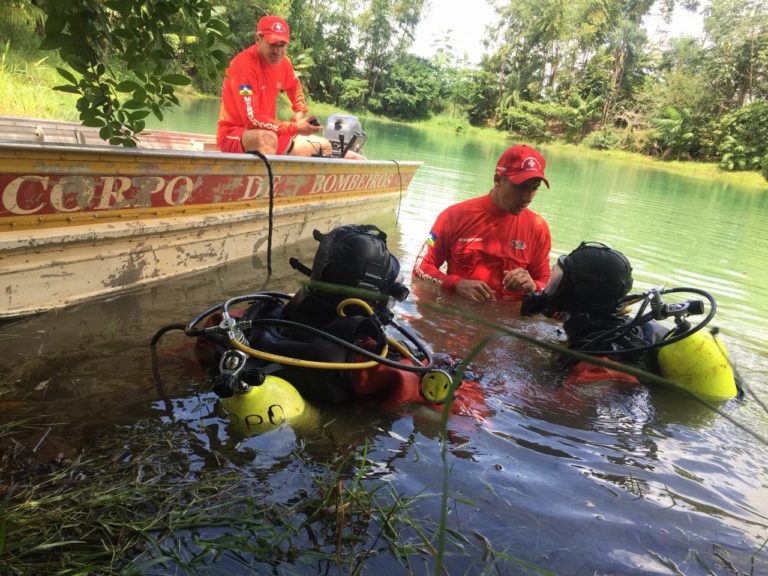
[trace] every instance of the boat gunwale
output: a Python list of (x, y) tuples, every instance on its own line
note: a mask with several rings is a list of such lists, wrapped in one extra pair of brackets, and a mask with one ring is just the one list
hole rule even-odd
[[(89, 154), (103, 154), (111, 156), (133, 158), (137, 157), (162, 158), (174, 159), (181, 158), (189, 158), (220, 161), (237, 164), (244, 163), (252, 163), (257, 155), (246, 153), (228, 153), (217, 151), (206, 151), (148, 148), (120, 148), (108, 145), (57, 143), (39, 143), (26, 141), (6, 140), (0, 139), (0, 153), (6, 150), (13, 152), (35, 152)], [(409, 160), (364, 160), (320, 157), (304, 157), (273, 155), (264, 155), (270, 164), (325, 165), (332, 164), (374, 167), (394, 165), (411, 168), (418, 168), (424, 162)]]

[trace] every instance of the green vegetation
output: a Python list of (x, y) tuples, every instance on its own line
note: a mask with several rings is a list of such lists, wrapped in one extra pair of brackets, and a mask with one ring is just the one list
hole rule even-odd
[(89, 444), (75, 461), (58, 460), (44, 465), (36, 452), (52, 428), (28, 421), (0, 423), (0, 461), (4, 472), (0, 481), (0, 573), (5, 574), (202, 574), (253, 571), (260, 573), (318, 573), (335, 568), (337, 573), (364, 574), (370, 558), (385, 555), (408, 573), (415, 573), (415, 564), (436, 563), (439, 546), (454, 555), (468, 557), (491, 573), (510, 563), (526, 566), (531, 574), (550, 573), (496, 549), (477, 531), (473, 541), (454, 531), (441, 531), (436, 521), (416, 515), (421, 502), (440, 498), (435, 494), (403, 499), (390, 484), (377, 478), (365, 446), (336, 446), (331, 463), (318, 463), (299, 450), (285, 457), (293, 489), (276, 498), (271, 487), (284, 465), (244, 474), (242, 458), (222, 448), (210, 448), (208, 466), (199, 461), (202, 440), (190, 423), (151, 420), (117, 428)]
[[(407, 122), (430, 122), (450, 126), (458, 133), (473, 127), (489, 127), (510, 137), (538, 142), (563, 141), (597, 149), (633, 152), (665, 160), (686, 160), (716, 164), (724, 171), (745, 171), (768, 176), (768, 138), (765, 133), (768, 86), (768, 4), (759, 0), (712, 0), (703, 8), (706, 39), (685, 37), (658, 43), (649, 42), (642, 21), (653, 11), (669, 14), (678, 5), (692, 11), (703, 9), (693, 0), (571, 1), (508, 0), (497, 3), (498, 22), (487, 30), (488, 45), (479, 66), (472, 66), (452, 48), (450, 34), (440, 41), (435, 56), (429, 60), (409, 54), (417, 26), (429, 5), (416, 0), (320, 1), (268, 0), (256, 6), (245, 0), (84, 0), (78, 3), (50, 0), (40, 7), (32, 0), (14, 0), (0, 12), (0, 30), (6, 38), (3, 79), (15, 74), (7, 66), (34, 66), (46, 57), (29, 50), (33, 46), (51, 50), (46, 66), (56, 66), (64, 80), (51, 82), (73, 96), (81, 122), (102, 127), (105, 140), (130, 145), (149, 113), (161, 118), (164, 110), (176, 102), (179, 87), (191, 82), (197, 91), (215, 94), (229, 57), (252, 42), (255, 21), (267, 12), (284, 15), (293, 28), (289, 53), (312, 99), (361, 114), (373, 114)], [(30, 101), (20, 86), (3, 105), (23, 114)]]

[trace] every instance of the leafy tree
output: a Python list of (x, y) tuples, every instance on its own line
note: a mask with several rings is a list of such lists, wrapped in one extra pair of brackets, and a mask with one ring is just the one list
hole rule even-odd
[(575, 94), (571, 97), (570, 104), (569, 125), (568, 138), (581, 141), (586, 136), (590, 123), (599, 119), (602, 101), (600, 97), (592, 97), (582, 98), (579, 94)]
[(302, 78), (307, 90), (316, 97), (331, 103), (340, 104), (346, 80), (358, 77), (356, 69), (357, 54), (352, 43), (356, 35), (355, 18), (357, 0), (340, 0), (324, 2), (308, 3), (303, 18), (311, 23), (303, 26), (312, 30), (305, 36), (312, 41), (305, 45), (311, 48), (314, 64)]
[(370, 0), (370, 6), (363, 12), (358, 23), (360, 38), (359, 47), (368, 84), (370, 97), (375, 97), (379, 87), (379, 78), (406, 54), (413, 41), (415, 29), (420, 19), (422, 11), (428, 6), (428, 2), (423, 3), (419, 0)]
[[(504, 88), (502, 96), (517, 91), (524, 100), (536, 100), (541, 94), (545, 86), (554, 84), (554, 75), (559, 63), (559, 54), (558, 43), (562, 36), (565, 19), (566, 2), (562, 0), (514, 0), (497, 8), (500, 17), (494, 32), (501, 46), (496, 55), (497, 71)], [(547, 68), (553, 72), (547, 77)]]
[(7, 0), (0, 4), (0, 26), (21, 26), (28, 24), (43, 25), (45, 18), (45, 12), (31, 0)]
[(57, 50), (62, 59), (74, 72), (58, 67), (66, 83), (55, 89), (80, 95), (77, 106), (83, 125), (101, 127), (101, 137), (113, 144), (135, 145), (136, 135), (144, 129), (144, 118), (151, 113), (162, 120), (164, 108), (178, 103), (175, 88), (190, 83), (190, 78), (172, 67), (180, 54), (190, 54), (190, 60), (196, 63), (195, 74), (214, 76), (228, 64), (228, 56), (224, 50), (229, 32), (226, 24), (217, 18), (209, 2), (204, 0), (47, 0), (45, 32), (42, 49)]
[(341, 80), (338, 89), (339, 95), (337, 103), (346, 108), (353, 110), (363, 110), (368, 92), (368, 83), (366, 79), (362, 78), (349, 78)]
[(456, 52), (453, 46), (453, 30), (448, 30), (445, 35), (434, 43), (436, 50), (430, 62), (434, 71), (433, 81), (437, 82), (439, 97), (434, 103), (434, 112), (440, 113), (447, 110), (452, 114), (457, 114), (462, 109), (463, 97), (468, 88), (467, 84), (472, 82), (471, 77), (472, 70), (468, 62), (466, 53), (460, 56)]
[(372, 111), (405, 120), (423, 119), (429, 116), (429, 112), (434, 106), (439, 94), (439, 86), (434, 82), (435, 70), (425, 59), (409, 55), (403, 58), (401, 62), (397, 62), (381, 81), (382, 88), (376, 96), (369, 98), (369, 105)]
[(30, 0), (8, 0), (0, 3), (0, 44), (7, 48), (12, 45), (17, 49), (24, 52), (36, 51), (39, 40), (39, 35), (45, 21), (45, 12)]
[(720, 156), (720, 167), (728, 171), (743, 170), (760, 170), (764, 158), (768, 153), (768, 102), (761, 101), (741, 108), (723, 117), (716, 128), (716, 134)]
[(705, 30), (712, 44), (708, 54), (707, 73), (712, 80), (713, 88), (719, 99), (721, 107), (727, 111), (748, 103), (757, 98), (768, 99), (768, 4), (763, 0), (711, 0), (704, 23)]
[(245, 0), (212, 0), (210, 5), (220, 7), (220, 18), (227, 23), (233, 53), (239, 52), (254, 43), (257, 22), (263, 15), (276, 14), (287, 18), (289, 6), (285, 0), (261, 0), (257, 3)]
[(685, 37), (672, 40), (661, 54), (654, 73), (645, 84), (643, 88), (643, 97), (647, 98), (651, 111), (659, 111), (669, 106), (691, 109), (692, 115), (699, 117), (718, 115), (720, 109), (711, 85), (712, 80), (709, 76), (706, 66), (707, 53), (701, 39), (690, 37)]
[(497, 98), (497, 85), (495, 77), (485, 66), (481, 69), (470, 73), (467, 83), (463, 84), (457, 98), (470, 123), (477, 126), (487, 125), (494, 115)]
[(617, 103), (623, 96), (627, 98), (631, 97), (634, 86), (628, 73), (640, 61), (640, 53), (647, 39), (640, 22), (628, 18), (621, 21), (619, 27), (614, 30), (610, 40), (610, 46), (613, 56), (613, 61), (610, 79), (604, 97), (602, 118), (603, 124), (613, 112)]
[(661, 151), (663, 160), (672, 157), (678, 160), (684, 157), (690, 158), (692, 145), (694, 141), (694, 133), (690, 111), (686, 109), (679, 110), (673, 107), (668, 107), (662, 116), (653, 119), (652, 123), (656, 130), (655, 140)]

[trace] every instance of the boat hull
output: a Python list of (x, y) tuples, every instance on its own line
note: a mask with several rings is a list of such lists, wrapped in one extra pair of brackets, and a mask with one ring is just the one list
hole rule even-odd
[[(271, 219), (272, 245), (284, 245), (310, 238), (314, 229), (328, 230), (342, 224), (394, 218), (394, 213), (420, 163), (269, 157), (201, 151), (114, 148), (109, 146), (0, 142), (0, 274), (4, 291), (0, 299), (0, 317), (14, 317), (57, 308), (217, 266), (226, 262), (267, 252)], [(274, 194), (270, 219), (270, 188)]]

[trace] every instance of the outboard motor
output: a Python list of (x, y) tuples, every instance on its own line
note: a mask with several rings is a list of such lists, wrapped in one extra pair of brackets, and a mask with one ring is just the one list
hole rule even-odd
[(343, 114), (333, 114), (328, 119), (324, 131), (324, 136), (332, 143), (332, 157), (341, 158), (345, 156), (348, 151), (359, 153), (367, 139), (367, 135), (362, 129), (361, 123), (356, 116)]

